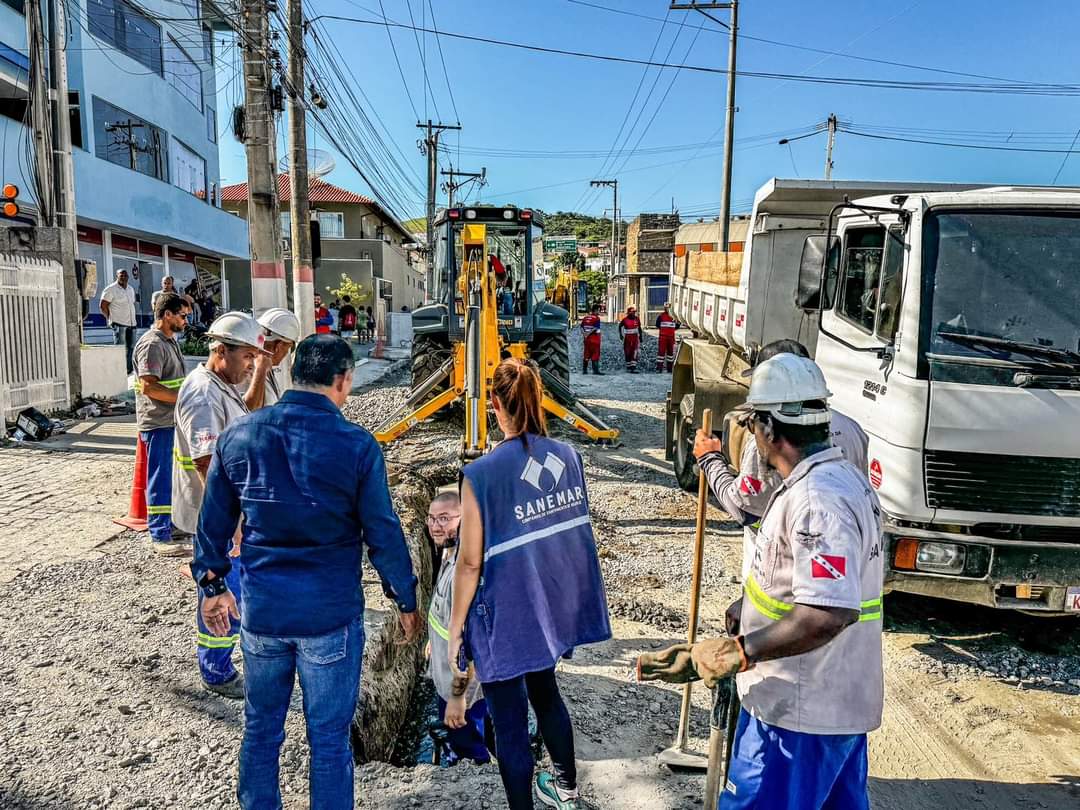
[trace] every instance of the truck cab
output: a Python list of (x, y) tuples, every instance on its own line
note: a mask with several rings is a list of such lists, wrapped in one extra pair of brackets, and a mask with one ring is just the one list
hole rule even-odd
[(856, 420), (870, 436), (868, 477), (887, 515), (887, 586), (991, 606), (1040, 611), (1080, 610), (1080, 324), (1080, 190), (999, 187), (873, 197), (837, 207), (825, 261), (816, 356), (834, 393), (832, 406)]

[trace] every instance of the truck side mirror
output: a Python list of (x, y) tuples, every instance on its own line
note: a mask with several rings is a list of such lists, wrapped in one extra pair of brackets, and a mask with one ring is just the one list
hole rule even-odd
[(825, 296), (821, 294), (822, 272), (826, 257), (826, 237), (822, 235), (812, 235), (805, 239), (801, 256), (796, 294), (796, 303), (799, 308), (808, 311), (816, 311), (829, 308), (831, 304), (831, 294), (835, 283), (839, 241), (838, 237), (832, 237), (828, 258)]

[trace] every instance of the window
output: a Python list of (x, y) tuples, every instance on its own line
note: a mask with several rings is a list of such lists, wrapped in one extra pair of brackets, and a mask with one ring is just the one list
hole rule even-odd
[(209, 142), (217, 144), (218, 134), (216, 130), (217, 122), (216, 111), (212, 105), (207, 105), (206, 111), (207, 129), (207, 137)]
[(214, 63), (213, 32), (209, 26), (204, 25), (202, 29), (203, 41), (203, 60), (212, 66)]
[(203, 200), (207, 200), (206, 173), (206, 160), (174, 137), (173, 142), (173, 184)]
[(161, 28), (152, 19), (126, 0), (87, 0), (87, 13), (90, 33), (121, 51), (158, 74), (163, 75)]
[(842, 316), (868, 332), (873, 330), (875, 317), (877, 293), (882, 264), (885, 238), (885, 228), (878, 226), (870, 228), (854, 228), (848, 231), (845, 240), (839, 306)]
[(290, 212), (282, 212), (279, 214), (281, 234), (283, 238), (291, 238), (291, 216)]
[(899, 315), (902, 296), (903, 278), (902, 274), (905, 249), (903, 229), (898, 226), (889, 227), (879, 293), (874, 334), (888, 342), (892, 342), (899, 326)]
[(100, 158), (136, 171), (165, 181), (169, 180), (167, 136), (163, 130), (95, 96), (93, 102), (95, 155)]
[(203, 102), (202, 74), (199, 67), (181, 46), (176, 39), (170, 36), (166, 60), (168, 80), (172, 86), (198, 110), (202, 112)]
[(318, 212), (318, 218), (321, 237), (325, 239), (340, 239), (344, 238), (344, 217), (342, 212)]

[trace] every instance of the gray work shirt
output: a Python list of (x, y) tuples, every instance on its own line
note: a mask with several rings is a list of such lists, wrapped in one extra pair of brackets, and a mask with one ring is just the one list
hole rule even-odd
[[(132, 351), (136, 377), (152, 376), (157, 378), (159, 383), (166, 388), (178, 391), (184, 381), (186, 369), (182, 352), (177, 342), (157, 328), (151, 328), (139, 338)], [(136, 422), (139, 432), (174, 426), (175, 403), (161, 402), (144, 394), (142, 380), (137, 380), (135, 385), (136, 397)]]

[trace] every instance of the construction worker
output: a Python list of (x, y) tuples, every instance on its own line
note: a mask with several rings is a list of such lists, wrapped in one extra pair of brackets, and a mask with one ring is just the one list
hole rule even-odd
[(245, 403), (250, 411), (274, 405), (289, 387), (284, 363), (300, 339), (300, 321), (294, 313), (284, 308), (270, 308), (257, 319), (266, 332), (264, 348), (269, 354), (263, 354), (258, 357), (252, 377), (244, 395)]
[[(351, 392), (355, 362), (350, 345), (334, 335), (312, 335), (297, 345), (292, 387), (275, 407), (262, 409), (228, 427), (217, 444), (207, 483), (192, 569), (203, 599), (200, 613), (217, 637), (231, 632), (240, 614), (247, 690), (237, 789), (238, 805), (244, 810), (282, 808), (278, 761), (295, 680), (300, 679), (310, 752), (310, 808), (342, 810), (354, 808), (354, 758), (349, 736), (357, 705), (365, 640), (363, 570), (366, 555), (398, 613), (399, 642), (408, 646), (423, 630), (417, 609), (416, 580), (400, 522), (393, 509), (382, 451), (370, 432), (346, 419), (340, 410)], [(244, 607), (239, 609), (230, 576), (237, 567), (228, 549), (242, 514)], [(223, 744), (233, 731), (210, 732)], [(339, 462), (328, 468), (324, 460), (330, 455)]]
[(184, 357), (175, 337), (183, 332), (190, 309), (186, 301), (174, 292), (163, 292), (156, 296), (155, 323), (135, 344), (133, 355), (136, 377), (136, 423), (147, 452), (147, 471), (146, 494), (148, 523), (152, 550), (161, 556), (184, 556), (191, 553), (191, 538), (174, 537), (172, 514), (172, 467), (174, 436), (174, 414), (178, 393), (186, 373)]
[[(237, 387), (251, 376), (258, 356), (264, 354), (265, 332), (255, 319), (243, 312), (228, 312), (216, 319), (206, 333), (211, 340), (209, 358), (187, 376), (180, 390), (176, 408), (176, 429), (173, 477), (173, 520), (182, 531), (192, 534), (197, 530), (207, 474), (218, 440), (225, 428), (250, 411)], [(233, 665), (232, 652), (239, 635), (239, 620), (234, 621), (227, 633), (211, 632), (205, 624), (201, 609), (198, 613), (198, 663), (204, 685), (209, 691), (234, 699), (244, 699), (243, 680)], [(231, 592), (240, 600), (240, 565), (234, 565), (226, 578)], [(200, 588), (200, 606), (203, 596)]]
[(627, 371), (631, 373), (637, 373), (637, 369), (642, 329), (641, 320), (636, 316), (636, 307), (628, 306), (626, 315), (619, 323), (619, 333), (622, 340)]
[[(699, 466), (705, 474), (712, 492), (723, 508), (734, 520), (744, 526), (742, 577), (744, 581), (751, 561), (756, 528), (769, 502), (782, 483), (780, 475), (769, 467), (753, 441), (743, 440), (740, 447), (737, 471), (733, 474), (723, 451), (722, 440), (698, 428), (693, 451)], [(857, 422), (831, 409), (830, 427), (832, 442), (863, 474), (867, 474), (867, 458), (868, 438)], [(788, 353), (804, 358), (810, 357), (806, 347), (794, 340), (782, 339), (767, 344), (758, 350), (755, 360), (758, 365), (780, 354)], [(746, 431), (735, 424), (733, 431)]]
[(601, 320), (599, 314), (599, 305), (594, 304), (589, 313), (582, 318), (580, 326), (584, 339), (584, 347), (582, 369), (582, 374), (587, 374), (590, 361), (595, 375), (602, 375), (600, 369), (601, 345), (602, 336), (601, 329)]
[(462, 692), (454, 695), (453, 676), (448, 659), (448, 629), (452, 608), (453, 582), (457, 565), (457, 547), (461, 510), (460, 497), (456, 491), (437, 494), (428, 507), (427, 528), (441, 558), (428, 615), (430, 660), (430, 674), (437, 693), (438, 715), (446, 727), (445, 754), (441, 759), (442, 764), (451, 765), (461, 759), (470, 759), (479, 764), (490, 762), (493, 745), (493, 731), (479, 682), (472, 676)]
[[(492, 407), (505, 439), (489, 453), (464, 468), (461, 487), (462, 515), (447, 654), (457, 695), (467, 687), (469, 666), (474, 668), (494, 723), (499, 769), (510, 810), (533, 810), (533, 792), (547, 806), (572, 810), (579, 809), (573, 727), (556, 681), (555, 666), (578, 646), (607, 640), (611, 633), (604, 587), (590, 520), (584, 472), (580, 455), (572, 446), (547, 438), (542, 404), (543, 390), (536, 364), (510, 357), (498, 365), (492, 379)], [(555, 772), (536, 775), (528, 728), (528, 707), (531, 703)]]
[(658, 347), (655, 370), (658, 373), (663, 371), (666, 363), (666, 371), (670, 373), (673, 368), (675, 358), (676, 332), (679, 326), (678, 322), (669, 312), (671, 304), (665, 301), (662, 312), (656, 319), (655, 327), (658, 331)]
[(677, 683), (700, 679), (710, 688), (734, 672), (742, 704), (720, 808), (867, 808), (867, 733), (881, 725), (883, 678), (881, 650), (882, 528), (879, 502), (862, 474), (831, 444), (827, 385), (815, 362), (786, 352), (757, 365), (753, 371), (744, 420), (762, 457), (784, 479), (762, 518), (742, 596), (727, 612), (731, 636), (676, 646), (638, 657), (639, 678)]

